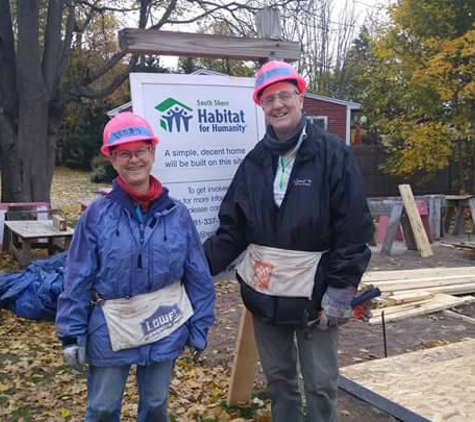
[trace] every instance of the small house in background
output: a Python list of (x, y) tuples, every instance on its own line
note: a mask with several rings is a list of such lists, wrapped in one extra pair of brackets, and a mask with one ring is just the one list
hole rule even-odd
[(310, 93), (306, 93), (304, 101), (304, 111), (307, 117), (312, 120), (325, 130), (336, 135), (345, 141), (347, 145), (350, 145), (351, 134), (353, 118), (353, 113), (360, 109), (360, 104), (354, 102), (342, 100)]
[[(306, 92), (304, 102), (304, 114), (309, 118), (324, 129), (336, 135), (346, 142), (347, 145), (350, 145), (353, 113), (360, 109), (360, 104), (354, 102), (336, 99), (329, 97), (308, 93)], [(129, 101), (109, 111), (107, 114), (110, 118), (121, 112), (128, 111), (132, 111), (132, 103)], [(225, 74), (204, 69), (200, 69), (190, 74), (193, 75), (216, 75), (227, 76)]]

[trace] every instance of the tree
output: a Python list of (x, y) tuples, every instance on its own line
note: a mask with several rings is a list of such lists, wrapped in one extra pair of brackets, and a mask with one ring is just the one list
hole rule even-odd
[[(72, 100), (102, 98), (110, 94), (123, 83), (138, 61), (136, 56), (127, 57), (120, 51), (104, 55), (106, 59), (100, 66), (88, 65), (76, 74), (69, 72), (75, 59), (85, 50), (92, 51), (91, 47), (96, 40), (87, 37), (89, 26), (97, 16), (115, 15), (124, 20), (136, 15), (138, 28), (148, 27), (159, 29), (165, 26), (187, 24), (203, 19), (225, 19), (237, 26), (244, 25), (237, 16), (240, 10), (246, 10), (250, 13), (257, 9), (248, 2), (239, 3), (225, 0), (117, 0), (113, 2), (102, 0), (18, 0), (14, 3), (9, 0), (0, 0), (0, 148), (2, 175), (2, 201), (14, 202), (23, 201), (49, 201), (55, 158), (55, 151), (61, 132), (61, 126), (66, 102)], [(110, 70), (123, 65), (123, 70), (110, 77)], [(276, 4), (286, 4), (292, 0), (275, 0)]]
[[(64, 71), (70, 66), (74, 56), (72, 52), (82, 46), (81, 37), (92, 17), (99, 12), (97, 1), (90, 5), (82, 1), (48, 0), (43, 1), (25, 0), (19, 1), (11, 8), (9, 0), (0, 0), (0, 58), (2, 65), (0, 76), (0, 142), (2, 177), (2, 200), (15, 202), (44, 200), (49, 201), (50, 189), (54, 166), (56, 144), (59, 137), (65, 101), (83, 96), (100, 97), (109, 94), (125, 80), (128, 72), (123, 72), (107, 85), (94, 90), (90, 85), (103, 76), (111, 68), (122, 60), (123, 54), (117, 53), (103, 66), (86, 75), (80, 75), (66, 83), (63, 77)], [(135, 64), (136, 58), (129, 60), (128, 70)], [(140, 25), (145, 26), (145, 16), (141, 14)], [(141, 12), (147, 8), (141, 4)]]
[(299, 70), (306, 78), (308, 82), (308, 89), (313, 92), (338, 97), (345, 97), (344, 89), (340, 82), (345, 79), (346, 55), (349, 49), (354, 35), (355, 17), (352, 1), (346, 0), (339, 14), (335, 17), (334, 4), (332, 0), (306, 0), (299, 3), (295, 9), (287, 8), (282, 11), (283, 19), (282, 29), (284, 38), (292, 40), (299, 40), (302, 44), (302, 57), (298, 65)]
[[(233, 76), (249, 77), (254, 75), (256, 70), (256, 66), (250, 65), (248, 61), (225, 59), (195, 58), (189, 57), (179, 58), (179, 67), (181, 72), (188, 74), (200, 69), (205, 69)], [(250, 37), (250, 33), (243, 33), (237, 34), (233, 26), (228, 22), (224, 20), (220, 20), (211, 22), (205, 25), (201, 25), (198, 32), (225, 36), (240, 36)]]
[(390, 13), (391, 24), (373, 40), (375, 59), (371, 66), (366, 67), (366, 79), (372, 83), (368, 86), (365, 104), (373, 115), (375, 123), (386, 133), (390, 135), (390, 159), (387, 167), (390, 172), (404, 176), (419, 170), (435, 171), (447, 166), (452, 156), (460, 162), (459, 187), (462, 191), (475, 186), (474, 162), (475, 158), (475, 75), (475, 2), (468, 0), (401, 0)]

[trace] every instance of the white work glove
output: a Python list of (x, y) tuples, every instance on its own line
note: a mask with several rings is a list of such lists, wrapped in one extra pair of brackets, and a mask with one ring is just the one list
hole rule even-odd
[(62, 353), (65, 364), (74, 369), (78, 371), (82, 371), (85, 363), (85, 355), (86, 355), (84, 346), (73, 345), (69, 345), (64, 347)]
[(190, 350), (192, 355), (192, 359), (194, 364), (199, 364), (201, 360), (203, 351), (198, 349), (194, 347), (190, 347)]
[(348, 321), (352, 314), (352, 310), (351, 303), (355, 296), (356, 292), (356, 287), (352, 286), (349, 286), (345, 288), (336, 288), (329, 286), (322, 298), (322, 310), (319, 316), (319, 322), (317, 326), (321, 331), (337, 325), (342, 325)]

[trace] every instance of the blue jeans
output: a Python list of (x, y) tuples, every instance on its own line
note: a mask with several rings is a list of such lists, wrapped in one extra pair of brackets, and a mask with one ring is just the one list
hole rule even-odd
[[(121, 405), (125, 386), (131, 365), (109, 367), (89, 367), (87, 384), (88, 390), (88, 401), (85, 422), (120, 422)], [(137, 366), (137, 380), (139, 399), (137, 422), (168, 422), (167, 411), (167, 404), (169, 385), (174, 364), (174, 360), (143, 366)]]

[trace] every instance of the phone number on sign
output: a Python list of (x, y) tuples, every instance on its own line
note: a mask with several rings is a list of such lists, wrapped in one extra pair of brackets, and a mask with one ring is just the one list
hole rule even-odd
[(211, 217), (213, 218), (194, 219), (193, 220), (193, 221), (196, 226), (203, 226), (201, 225), (207, 226), (212, 225), (216, 225), (219, 223), (219, 219), (216, 217)]

